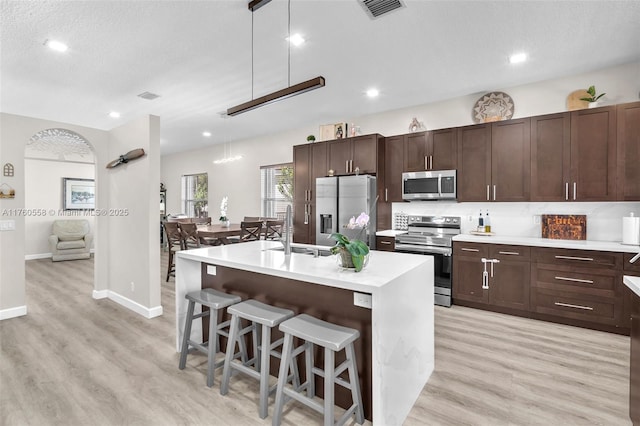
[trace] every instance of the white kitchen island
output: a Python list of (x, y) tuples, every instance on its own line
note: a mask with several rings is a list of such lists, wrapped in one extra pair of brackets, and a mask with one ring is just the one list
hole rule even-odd
[[(304, 287), (306, 293), (310, 289), (315, 293), (318, 306), (306, 306), (306, 312), (320, 312), (333, 302), (333, 291), (363, 299), (360, 294), (371, 297), (370, 329), (360, 337), (370, 336), (370, 355), (371, 377), (371, 417), (374, 425), (394, 426), (402, 424), (434, 369), (434, 302), (433, 257), (377, 251), (372, 251), (368, 265), (359, 273), (339, 268), (334, 256), (316, 257), (309, 254), (293, 253), (289, 256), (275, 249), (283, 247), (281, 243), (268, 241), (253, 242), (190, 250), (179, 252), (176, 258), (176, 350), (180, 348), (187, 306), (185, 293), (203, 288), (203, 281), (222, 279), (224, 275), (245, 274), (251, 282), (251, 289), (268, 297), (274, 282), (290, 283), (292, 291)], [(202, 339), (201, 321), (194, 321), (192, 339)], [(351, 306), (360, 315), (370, 316), (366, 308)], [(328, 298), (322, 298), (323, 291), (332, 295)]]

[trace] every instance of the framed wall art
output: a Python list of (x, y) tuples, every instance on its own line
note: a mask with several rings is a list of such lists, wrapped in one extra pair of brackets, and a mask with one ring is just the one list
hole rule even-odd
[(95, 209), (95, 183), (93, 179), (63, 178), (63, 210), (91, 210)]
[(324, 141), (336, 139), (343, 139), (348, 137), (348, 123), (335, 123), (333, 124), (321, 125), (319, 133), (320, 135), (320, 140)]

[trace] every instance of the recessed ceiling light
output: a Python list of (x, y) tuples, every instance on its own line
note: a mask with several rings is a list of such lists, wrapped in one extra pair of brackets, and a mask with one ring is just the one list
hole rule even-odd
[(201, 134), (205, 137), (209, 137), (211, 136), (211, 132), (205, 131)]
[(510, 63), (513, 64), (525, 62), (527, 58), (527, 55), (524, 53), (520, 53), (510, 56), (509, 59)]
[(44, 44), (50, 48), (50, 49), (61, 52), (65, 52), (68, 48), (68, 46), (60, 41), (46, 39)]
[(299, 34), (297, 33), (288, 38), (289, 42), (296, 47), (302, 45), (305, 41), (305, 39)]
[(115, 111), (111, 111), (109, 114), (110, 117), (113, 118), (120, 118), (121, 114), (120, 113)]
[(366, 93), (368, 97), (373, 98), (378, 96), (379, 95), (379, 91), (377, 89), (373, 88), (372, 88), (368, 90), (367, 91)]

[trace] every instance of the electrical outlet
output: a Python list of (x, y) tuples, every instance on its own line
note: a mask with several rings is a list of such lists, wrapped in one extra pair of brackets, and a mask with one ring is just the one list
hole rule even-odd
[(539, 215), (533, 215), (533, 224), (539, 225), (541, 222), (541, 216)]
[(359, 293), (355, 292), (353, 293), (354, 297), (354, 305), (370, 309), (372, 309), (372, 296), (371, 294)]
[(131, 285), (131, 291), (134, 292), (135, 290), (135, 284), (132, 280)]
[(15, 220), (4, 220), (0, 221), (0, 231), (14, 231), (15, 229)]
[(471, 215), (468, 216), (468, 221), (471, 222), (473, 221), (473, 216)]

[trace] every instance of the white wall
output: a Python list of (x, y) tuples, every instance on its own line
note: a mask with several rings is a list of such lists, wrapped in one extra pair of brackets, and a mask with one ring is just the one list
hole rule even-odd
[[(7, 212), (0, 219), (15, 221), (15, 231), (0, 232), (0, 320), (27, 314), (25, 292), (25, 252), (26, 235), (25, 217), (21, 212), (25, 210), (25, 147), (30, 138), (39, 131), (51, 128), (63, 128), (76, 132), (90, 143), (95, 154), (96, 209), (107, 213), (94, 219), (95, 239), (94, 298), (107, 297), (149, 318), (161, 314), (160, 297), (160, 261), (158, 223), (159, 187), (159, 117), (142, 117), (113, 131), (107, 131), (0, 112), (0, 165), (10, 161), (15, 167), (15, 176), (0, 178), (16, 190), (15, 199), (0, 199), (0, 212)], [(120, 155), (140, 146), (148, 152), (146, 157), (116, 169), (107, 170), (104, 165)], [(111, 215), (112, 210), (129, 207), (130, 215)], [(135, 281), (135, 291), (130, 291), (130, 281)]]
[[(225, 194), (229, 196), (229, 216), (232, 221), (239, 221), (244, 215), (251, 216), (259, 214), (260, 208), (259, 166), (264, 165), (292, 162), (292, 146), (305, 143), (308, 134), (318, 135), (319, 123), (313, 123), (306, 127), (292, 130), (284, 133), (239, 141), (230, 144), (231, 155), (244, 155), (243, 160), (215, 166), (211, 161), (224, 156), (224, 146), (218, 145), (203, 149), (163, 156), (161, 160), (161, 180), (167, 188), (167, 205), (169, 213), (179, 213), (182, 209), (180, 205), (180, 175), (207, 172), (209, 176), (209, 215), (217, 220), (220, 201)], [(515, 105), (514, 118), (566, 111), (566, 97), (573, 91), (595, 85), (599, 92), (606, 92), (602, 105), (637, 101), (640, 90), (640, 61), (594, 72), (508, 88), (492, 88), (488, 91), (499, 90), (511, 95)], [(365, 116), (337, 117), (335, 122), (345, 121), (360, 126), (363, 134), (378, 133), (387, 136), (408, 133), (409, 124), (414, 116), (430, 130), (473, 124), (472, 107), (483, 93), (479, 93), (434, 103), (405, 108), (393, 111)], [(373, 102), (385, 102), (383, 95)], [(258, 109), (250, 114), (260, 114)], [(232, 116), (229, 125), (234, 126)]]
[[(86, 219), (89, 223), (91, 232), (94, 232), (94, 216), (64, 216), (62, 199), (63, 195), (63, 177), (90, 179), (95, 179), (95, 164), (31, 159), (25, 159), (24, 173), (25, 177), (25, 207), (28, 212), (47, 212), (41, 216), (33, 214), (25, 216), (25, 254), (27, 259), (50, 257), (51, 253), (48, 240), (53, 222), (58, 219)], [(82, 213), (73, 211), (70, 213)]]

